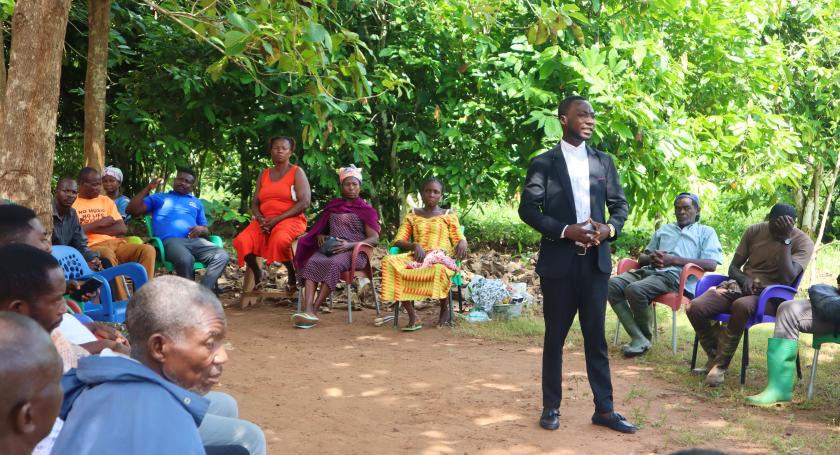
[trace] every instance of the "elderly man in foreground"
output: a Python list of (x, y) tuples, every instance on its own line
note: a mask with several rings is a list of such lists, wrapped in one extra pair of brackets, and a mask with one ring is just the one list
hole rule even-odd
[(132, 343), (131, 357), (101, 355), (80, 360), (79, 367), (64, 376), (65, 399), (60, 414), (66, 422), (54, 448), (54, 453), (97, 454), (101, 453), (146, 454), (156, 453), (205, 454), (205, 446), (237, 445), (246, 448), (252, 455), (265, 453), (264, 435), (255, 425), (235, 418), (209, 414), (210, 409), (224, 407), (217, 403), (236, 401), (224, 394), (206, 393), (219, 381), (227, 355), (224, 345), (226, 322), (221, 304), (211, 291), (193, 282), (175, 276), (166, 276), (150, 281), (135, 294), (126, 311), (126, 323)]

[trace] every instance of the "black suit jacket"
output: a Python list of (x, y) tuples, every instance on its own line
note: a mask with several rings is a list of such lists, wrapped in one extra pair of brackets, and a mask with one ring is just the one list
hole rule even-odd
[[(573, 193), (567, 166), (559, 143), (549, 151), (531, 159), (519, 207), (519, 218), (542, 234), (536, 272), (543, 278), (561, 278), (568, 273), (570, 263), (576, 253), (573, 241), (561, 238), (561, 233), (566, 226), (577, 222)], [(629, 207), (621, 186), (616, 168), (611, 157), (586, 145), (589, 161), (591, 218), (596, 222), (612, 224), (618, 237), (628, 214)], [(599, 270), (605, 273), (611, 273), (611, 266), (609, 241), (604, 241), (597, 248)], [(605, 205), (609, 210), (609, 220), (605, 215)]]

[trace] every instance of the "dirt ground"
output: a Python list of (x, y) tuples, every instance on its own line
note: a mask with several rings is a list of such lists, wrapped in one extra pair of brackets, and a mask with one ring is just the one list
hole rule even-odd
[[(487, 342), (428, 326), (418, 332), (406, 333), (372, 325), (373, 310), (354, 311), (354, 323), (348, 326), (345, 311), (339, 310), (325, 316), (317, 329), (298, 330), (290, 324), (291, 306), (263, 305), (243, 311), (232, 307), (227, 310), (230, 359), (220, 388), (239, 399), (242, 416), (259, 424), (265, 430), (270, 454), (582, 454), (611, 453), (631, 454), (668, 453), (681, 448), (682, 434), (694, 425), (698, 432), (726, 425), (717, 407), (686, 395), (629, 361), (612, 354), (611, 362), (617, 410), (630, 419), (644, 419), (648, 424), (635, 435), (624, 435), (590, 424), (593, 408), (581, 346), (566, 346), (561, 427), (557, 432), (542, 431), (537, 422), (540, 411), (540, 347)], [(705, 445), (735, 453), (764, 453), (763, 449), (741, 443), (719, 442)], [(436, 316), (427, 312), (422, 319), (431, 323)]]

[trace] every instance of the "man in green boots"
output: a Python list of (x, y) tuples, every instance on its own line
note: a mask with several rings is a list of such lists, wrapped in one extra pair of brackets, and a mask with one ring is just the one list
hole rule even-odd
[[(832, 324), (814, 317), (809, 299), (784, 301), (777, 309), (774, 336), (768, 340), (767, 355), (767, 369), (768, 383), (766, 388), (761, 393), (745, 398), (748, 404), (759, 406), (771, 406), (776, 404), (790, 402), (795, 379), (795, 361), (798, 350), (798, 338), (800, 332), (821, 334), (833, 332)], [(838, 276), (838, 292), (840, 292), (840, 276)]]
[[(626, 356), (634, 356), (642, 354), (650, 348), (651, 335), (649, 320), (649, 307), (652, 300), (661, 294), (677, 291), (682, 267), (687, 263), (693, 263), (710, 272), (715, 270), (722, 261), (722, 249), (714, 229), (699, 223), (699, 197), (690, 193), (681, 193), (675, 198), (674, 206), (677, 222), (665, 225), (655, 232), (653, 238), (639, 258), (640, 269), (624, 273), (610, 279), (608, 289), (608, 299), (619, 320), (632, 339), (630, 343), (624, 346), (623, 351)], [(693, 295), (697, 279), (691, 276), (685, 287), (686, 291)]]

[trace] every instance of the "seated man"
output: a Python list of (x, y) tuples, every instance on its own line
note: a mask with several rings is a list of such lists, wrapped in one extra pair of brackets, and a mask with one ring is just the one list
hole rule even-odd
[[(747, 228), (740, 241), (728, 270), (728, 276), (738, 283), (733, 286), (718, 286), (695, 298), (686, 308), (687, 315), (708, 358), (706, 366), (693, 370), (697, 374), (706, 374), (706, 384), (713, 387), (723, 383), (725, 373), (738, 346), (747, 322), (756, 310), (759, 296), (765, 287), (778, 284), (792, 286), (806, 266), (814, 247), (813, 241), (804, 233), (795, 227), (796, 211), (791, 205), (777, 204), (770, 210), (769, 221), (753, 225)], [(709, 318), (721, 313), (729, 313), (731, 317), (725, 328), (710, 322)], [(765, 309), (765, 314), (775, 315), (778, 303), (771, 301)]]
[[(795, 362), (798, 352), (798, 340), (800, 332), (819, 334), (834, 333), (835, 329), (834, 325), (828, 321), (821, 320), (813, 314), (811, 303), (808, 299), (786, 301), (779, 305), (776, 314), (776, 320), (773, 338), (768, 339), (767, 354), (767, 365), (768, 385), (761, 393), (745, 398), (748, 404), (759, 406), (767, 406), (791, 401), (795, 374)], [(837, 292), (840, 293), (840, 274), (837, 278)]]
[[(226, 323), (220, 302), (208, 289), (179, 277), (165, 276), (149, 282), (134, 295), (126, 313), (126, 323), (132, 342), (131, 356), (95, 356), (81, 359), (78, 368), (64, 376), (65, 399), (60, 414), (66, 421), (54, 448), (55, 453), (94, 454), (104, 453), (141, 454), (161, 453), (204, 454), (204, 445), (241, 445), (253, 454), (264, 454), (266, 441), (261, 430), (249, 422), (233, 418), (215, 418), (207, 414), (216, 399), (212, 394), (202, 398), (219, 380), (227, 356), (224, 346)], [(205, 429), (217, 438), (208, 444), (202, 441)], [(125, 397), (143, 397), (139, 400), (126, 400)]]
[(128, 213), (138, 217), (151, 212), (153, 232), (163, 242), (167, 259), (173, 263), (176, 273), (180, 276), (194, 281), (194, 262), (199, 261), (205, 264), (206, 270), (200, 284), (210, 289), (215, 289), (217, 281), (229, 261), (229, 256), (224, 250), (203, 237), (208, 235), (207, 223), (202, 202), (191, 194), (195, 180), (195, 174), (191, 169), (181, 168), (176, 175), (172, 192), (149, 194), (163, 183), (162, 179), (154, 179), (139, 193), (132, 199), (127, 208)]
[(0, 319), (0, 385), (0, 454), (30, 454), (33, 449), (50, 431), (56, 419), (62, 401), (62, 391), (60, 383), (62, 369), (60, 359), (46, 332), (31, 319), (17, 314), (2, 312)]
[(88, 247), (88, 239), (80, 223), (79, 218), (73, 206), (78, 194), (78, 186), (75, 180), (70, 177), (64, 177), (59, 180), (53, 202), (53, 221), (52, 244), (71, 246), (80, 252), (92, 270), (97, 271), (103, 268), (99, 255)]
[[(623, 351), (626, 356), (640, 355), (650, 349), (650, 340), (652, 336), (649, 323), (650, 303), (655, 297), (665, 293), (677, 291), (683, 265), (693, 263), (711, 272), (722, 262), (722, 249), (714, 229), (699, 223), (699, 197), (690, 193), (679, 193), (674, 202), (674, 206), (677, 222), (665, 225), (655, 232), (653, 238), (639, 257), (640, 268), (609, 279), (608, 299), (619, 320), (632, 339), (630, 343), (624, 346)], [(693, 295), (697, 279), (691, 276), (686, 284), (685, 290)]]
[[(116, 237), (126, 234), (126, 226), (113, 201), (107, 196), (99, 194), (102, 186), (99, 172), (87, 166), (80, 171), (78, 180), (79, 184), (79, 190), (78, 197), (72, 206), (76, 211), (83, 229), (88, 237), (89, 245), (93, 251), (99, 253), (101, 258), (107, 259), (113, 266), (126, 262), (138, 262), (146, 269), (147, 275), (150, 280), (154, 277), (155, 258), (156, 254), (154, 248), (150, 245), (129, 243), (124, 239)], [(116, 286), (115, 292), (120, 300), (126, 299), (122, 286)]]

